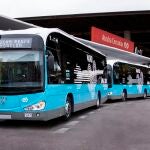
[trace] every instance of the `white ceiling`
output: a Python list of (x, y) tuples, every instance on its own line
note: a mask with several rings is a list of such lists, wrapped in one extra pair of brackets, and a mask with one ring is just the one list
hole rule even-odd
[(3, 15), (15, 18), (27, 17), (44, 16), (66, 15), (73, 14), (77, 14), (96, 13), (115, 12), (130, 11), (139, 11), (150, 10), (150, 1), (148, 0), (1, 0), (0, 9), (0, 15)]

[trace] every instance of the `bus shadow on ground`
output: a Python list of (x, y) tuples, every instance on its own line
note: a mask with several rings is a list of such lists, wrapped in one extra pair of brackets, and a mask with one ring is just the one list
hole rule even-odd
[(63, 124), (63, 121), (60, 121), (63, 119), (59, 118), (55, 118), (57, 119), (53, 119), (49, 121), (34, 121), (18, 120), (5, 120), (0, 122), (0, 128), (10, 128), (14, 129), (12, 128), (16, 129), (14, 128), (18, 129), (17, 128), (21, 129), (22, 128), (39, 129), (43, 128), (45, 129), (49, 129), (57, 126)]
[(122, 101), (121, 99), (111, 100), (107, 100), (106, 104), (120, 103), (123, 102), (136, 101), (134, 102), (138, 101), (142, 101), (150, 99), (150, 97), (148, 97), (145, 99), (141, 97), (136, 97), (138, 98), (127, 98), (126, 101)]
[[(83, 115), (87, 115), (89, 113), (93, 111), (94, 111), (98, 110), (94, 107), (91, 107), (84, 109), (76, 112), (72, 114), (72, 117), (67, 121), (63, 119), (65, 118), (61, 117), (47, 121), (30, 121), (14, 120), (3, 120), (5, 121), (1, 120), (0, 123), (0, 128), (20, 128), (41, 129), (41, 128), (44, 129), (51, 129), (64, 124), (67, 122), (74, 120), (79, 117)], [(103, 104), (102, 103), (99, 109), (102, 109), (115, 103), (119, 103), (134, 102), (139, 101), (143, 102), (142, 101), (150, 99), (150, 97), (149, 97), (145, 99), (141, 98), (131, 98), (126, 100), (128, 101), (123, 102), (120, 100), (107, 100), (107, 102)]]
[[(17, 128), (21, 129), (22, 128), (39, 129), (43, 128), (41, 129), (48, 129), (57, 128), (55, 127), (60, 126), (66, 123), (67, 122), (74, 120), (79, 117), (83, 115), (85, 115), (93, 111), (98, 110), (94, 107), (91, 107), (84, 109), (80, 111), (74, 112), (69, 120), (65, 120), (63, 119), (65, 118), (61, 117), (47, 121), (33, 121), (17, 120), (1, 120), (0, 123), (0, 128), (9, 128), (16, 129), (14, 128), (18, 129)], [(102, 106), (98, 109), (101, 109), (106, 106), (105, 105), (100, 105)]]

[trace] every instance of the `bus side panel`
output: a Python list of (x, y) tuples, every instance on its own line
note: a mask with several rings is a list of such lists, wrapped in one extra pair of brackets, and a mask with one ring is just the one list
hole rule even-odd
[(147, 96), (150, 96), (150, 85), (147, 85)]
[(138, 97), (139, 92), (138, 87), (137, 85), (128, 85), (126, 86), (127, 92), (127, 98), (131, 98)]
[(135, 85), (127, 85), (119, 84), (121, 85), (115, 84), (117, 85), (113, 85), (112, 88), (109, 88), (108, 93), (108, 99), (112, 99), (113, 100), (117, 99), (121, 99), (122, 94), (123, 90), (126, 90), (127, 94), (127, 97), (130, 98), (138, 95), (137, 86)]
[(108, 97), (108, 84), (97, 84), (96, 89), (96, 94), (97, 94), (99, 90), (100, 94), (100, 99), (101, 103), (105, 103), (107, 101)]
[(73, 97), (77, 102), (78, 100), (78, 91), (76, 87), (76, 85), (70, 84), (49, 84), (51, 85), (47, 85), (45, 93), (46, 93), (46, 99), (47, 105), (46, 110), (51, 110), (63, 107), (65, 106), (65, 104), (68, 92), (69, 93), (74, 93), (73, 96)]
[(117, 85), (112, 85), (112, 88), (109, 88), (108, 91), (108, 99), (114, 100), (117, 99), (121, 99), (121, 96), (123, 89), (126, 89), (126, 85), (119, 85), (115, 84)]
[(145, 88), (147, 92), (147, 96), (150, 96), (150, 85), (143, 85), (142, 92), (143, 95), (144, 93)]
[(92, 101), (96, 101), (98, 97), (98, 92), (100, 92), (100, 94), (101, 102), (104, 103), (107, 99), (108, 85), (106, 84), (83, 84), (81, 87), (79, 94), (80, 100), (79, 100), (80, 102), (84, 101), (82, 102)]
[(101, 95), (101, 97), (102, 103), (106, 101), (107, 99), (107, 85), (103, 85), (99, 84), (100, 85), (94, 84), (58, 84), (56, 85), (48, 85), (46, 89), (46, 100), (47, 106), (45, 110), (48, 111), (48, 110), (52, 110), (57, 109), (64, 108), (65, 106), (66, 99), (68, 94), (70, 93), (73, 95), (73, 99), (74, 103), (75, 111), (78, 110), (86, 108), (91, 106), (96, 105), (96, 101), (98, 97), (98, 91), (100, 91)]
[(144, 93), (145, 88), (147, 91), (148, 97), (150, 94), (150, 90), (149, 85), (144, 85), (138, 84), (136, 85), (113, 85), (113, 87), (108, 89), (109, 93), (108, 91), (109, 95), (108, 98), (111, 99), (120, 99), (121, 97), (121, 95), (124, 89), (127, 91), (127, 98), (129, 98), (142, 97)]

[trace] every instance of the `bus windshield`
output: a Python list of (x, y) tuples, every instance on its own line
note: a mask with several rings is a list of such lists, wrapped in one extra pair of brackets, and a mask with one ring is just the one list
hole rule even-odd
[(0, 93), (5, 93), (9, 94), (11, 90), (11, 93), (27, 92), (31, 91), (30, 92), (37, 90), (42, 89), (43, 83), (42, 81), (43, 75), (42, 71), (43, 72), (42, 68), (43, 64), (43, 58), (41, 53), (43, 53), (41, 51), (25, 50), (6, 50), (4, 51), (0, 51)]

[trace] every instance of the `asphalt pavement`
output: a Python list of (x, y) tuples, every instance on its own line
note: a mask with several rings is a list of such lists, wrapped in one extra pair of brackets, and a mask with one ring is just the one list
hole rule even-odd
[(110, 102), (102, 105), (100, 109), (91, 108), (75, 113), (69, 121), (64, 121), (60, 118), (45, 122), (29, 121), (0, 121), (0, 150), (149, 150), (150, 148), (150, 99), (142, 100), (144, 99), (139, 99), (135, 100), (131, 99), (130, 101), (124, 102), (114, 101), (116, 102)]

